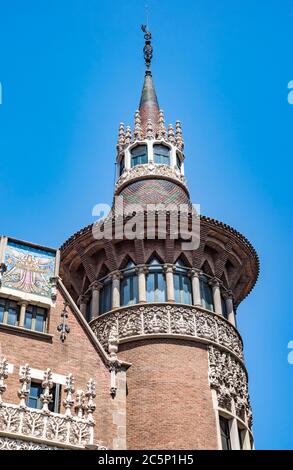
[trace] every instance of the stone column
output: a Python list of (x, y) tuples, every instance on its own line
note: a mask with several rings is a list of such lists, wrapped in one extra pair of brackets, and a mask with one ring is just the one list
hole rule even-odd
[(98, 281), (96, 281), (91, 284), (92, 294), (92, 319), (98, 317), (99, 313), (99, 305), (100, 291), (103, 285), (103, 284)]
[(86, 318), (87, 308), (88, 296), (83, 294), (83, 295), (80, 296), (78, 300), (79, 306), (79, 308), (84, 318)]
[(120, 306), (120, 283), (121, 275), (120, 271), (116, 271), (112, 273), (112, 309), (119, 308)]
[(148, 271), (145, 265), (142, 266), (137, 266), (138, 280), (138, 299), (139, 303), (144, 302), (146, 302), (146, 275)]
[(213, 291), (214, 308), (216, 313), (222, 315), (222, 308), (221, 299), (220, 286), (219, 281), (215, 278), (213, 279), (212, 279), (211, 283)]
[(200, 277), (200, 272), (194, 269), (191, 269), (190, 274), (192, 286), (193, 301), (193, 305), (197, 306), (201, 306), (201, 299), (200, 286), (200, 282), (199, 275)]
[(172, 264), (167, 264), (163, 266), (165, 267), (164, 268), (166, 279), (167, 301), (168, 302), (174, 302), (175, 299), (174, 294), (174, 287), (173, 274), (173, 270), (174, 268)]
[(25, 317), (26, 310), (28, 303), (27, 301), (22, 301), (20, 305), (20, 310), (19, 325), (20, 327), (24, 327)]
[(225, 300), (228, 319), (234, 327), (235, 326), (236, 326), (235, 316), (234, 309), (233, 298), (232, 293), (233, 292), (229, 291), (227, 296)]

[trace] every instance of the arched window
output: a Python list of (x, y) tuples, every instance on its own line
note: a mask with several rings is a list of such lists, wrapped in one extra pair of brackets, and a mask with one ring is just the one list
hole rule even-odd
[(109, 277), (103, 281), (103, 286), (100, 292), (99, 305), (99, 313), (101, 314), (111, 310), (112, 306), (112, 279)]
[(175, 267), (175, 271), (173, 276), (174, 280), (174, 288), (175, 302), (187, 304), (192, 304), (192, 293), (191, 284), (187, 269), (182, 261), (179, 259), (176, 263)]
[(170, 151), (169, 147), (160, 144), (156, 144), (153, 146), (154, 158), (154, 163), (159, 164), (171, 165), (170, 164)]
[(200, 284), (201, 298), (202, 306), (207, 309), (210, 310), (214, 311), (213, 294), (211, 286), (209, 284), (208, 280), (205, 276), (201, 276), (200, 280)]
[(146, 279), (146, 286), (147, 302), (166, 302), (166, 283), (165, 276), (163, 271), (163, 267), (160, 263), (156, 258), (152, 258), (148, 266), (148, 273)]
[(140, 164), (146, 164), (148, 161), (147, 146), (145, 145), (139, 145), (131, 149), (131, 167), (133, 167)]
[(120, 306), (132, 305), (138, 303), (138, 280), (135, 266), (133, 262), (129, 262), (123, 272), (123, 278), (120, 283)]

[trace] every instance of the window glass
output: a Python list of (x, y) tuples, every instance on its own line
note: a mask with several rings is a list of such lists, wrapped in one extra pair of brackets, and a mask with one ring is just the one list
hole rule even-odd
[(191, 282), (188, 273), (187, 269), (181, 260), (178, 260), (176, 263), (175, 273), (173, 274), (174, 284), (174, 288), (175, 302), (188, 304), (192, 304), (192, 297)]
[(230, 430), (229, 421), (221, 416), (219, 417), (220, 423), (221, 439), (222, 445), (222, 449), (225, 450), (231, 450)]
[(176, 164), (178, 169), (181, 170), (182, 163), (180, 158), (178, 154), (176, 156)]
[(123, 172), (125, 167), (124, 158), (125, 157), (123, 157), (120, 162), (119, 167), (119, 176), (121, 176)]
[(154, 163), (159, 164), (163, 164), (170, 165), (170, 148), (164, 145), (155, 145), (153, 146), (154, 158)]
[(5, 306), (5, 301), (4, 299), (0, 299), (0, 322), (3, 322), (4, 318)]
[(223, 316), (227, 319), (228, 319), (227, 309), (226, 307), (226, 303), (225, 299), (221, 296), (222, 312)]
[(244, 439), (243, 441), (244, 432), (246, 432), (242, 429), (238, 427), (239, 442), (240, 446), (240, 450), (243, 450), (243, 445)]
[(133, 167), (140, 164), (146, 164), (148, 161), (147, 146), (145, 145), (141, 145), (134, 147), (131, 151), (131, 167)]
[(120, 283), (120, 302), (122, 306), (128, 305), (132, 305), (138, 303), (138, 279), (134, 264), (131, 260), (126, 266), (123, 272), (123, 278)]
[(200, 279), (200, 289), (201, 293), (202, 305), (206, 309), (214, 311), (213, 296), (212, 289), (208, 282), (207, 278), (203, 276)]
[(146, 278), (147, 302), (166, 302), (166, 283), (165, 276), (163, 272), (163, 267), (156, 258), (152, 258), (149, 264), (149, 272)]
[(24, 324), (24, 328), (31, 329), (32, 329), (32, 323), (33, 313), (31, 312), (26, 311)]
[(8, 311), (7, 324), (12, 325), (17, 325), (18, 319), (18, 307), (16, 303), (14, 302), (10, 302), (9, 304)]
[(104, 283), (102, 290), (101, 288), (100, 297), (100, 312), (101, 314), (111, 310), (112, 306), (112, 284), (111, 279), (107, 279)]
[(36, 314), (35, 323), (35, 331), (43, 332), (44, 330), (45, 318), (44, 313), (38, 313)]

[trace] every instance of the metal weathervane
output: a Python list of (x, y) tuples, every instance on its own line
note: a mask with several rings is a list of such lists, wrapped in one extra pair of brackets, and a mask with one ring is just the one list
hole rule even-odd
[(147, 70), (150, 70), (151, 66), (151, 62), (153, 55), (153, 48), (151, 44), (151, 40), (152, 36), (149, 30), (147, 25), (142, 25), (141, 28), (144, 33), (145, 43), (145, 45), (143, 49), (144, 57)]

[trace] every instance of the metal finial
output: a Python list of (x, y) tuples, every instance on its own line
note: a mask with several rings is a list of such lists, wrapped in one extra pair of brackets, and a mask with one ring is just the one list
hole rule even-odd
[(152, 55), (153, 57), (153, 48), (151, 44), (151, 40), (152, 36), (149, 30), (147, 25), (142, 25), (141, 28), (144, 33), (145, 43), (145, 45), (143, 49), (145, 62), (147, 70), (150, 70)]

